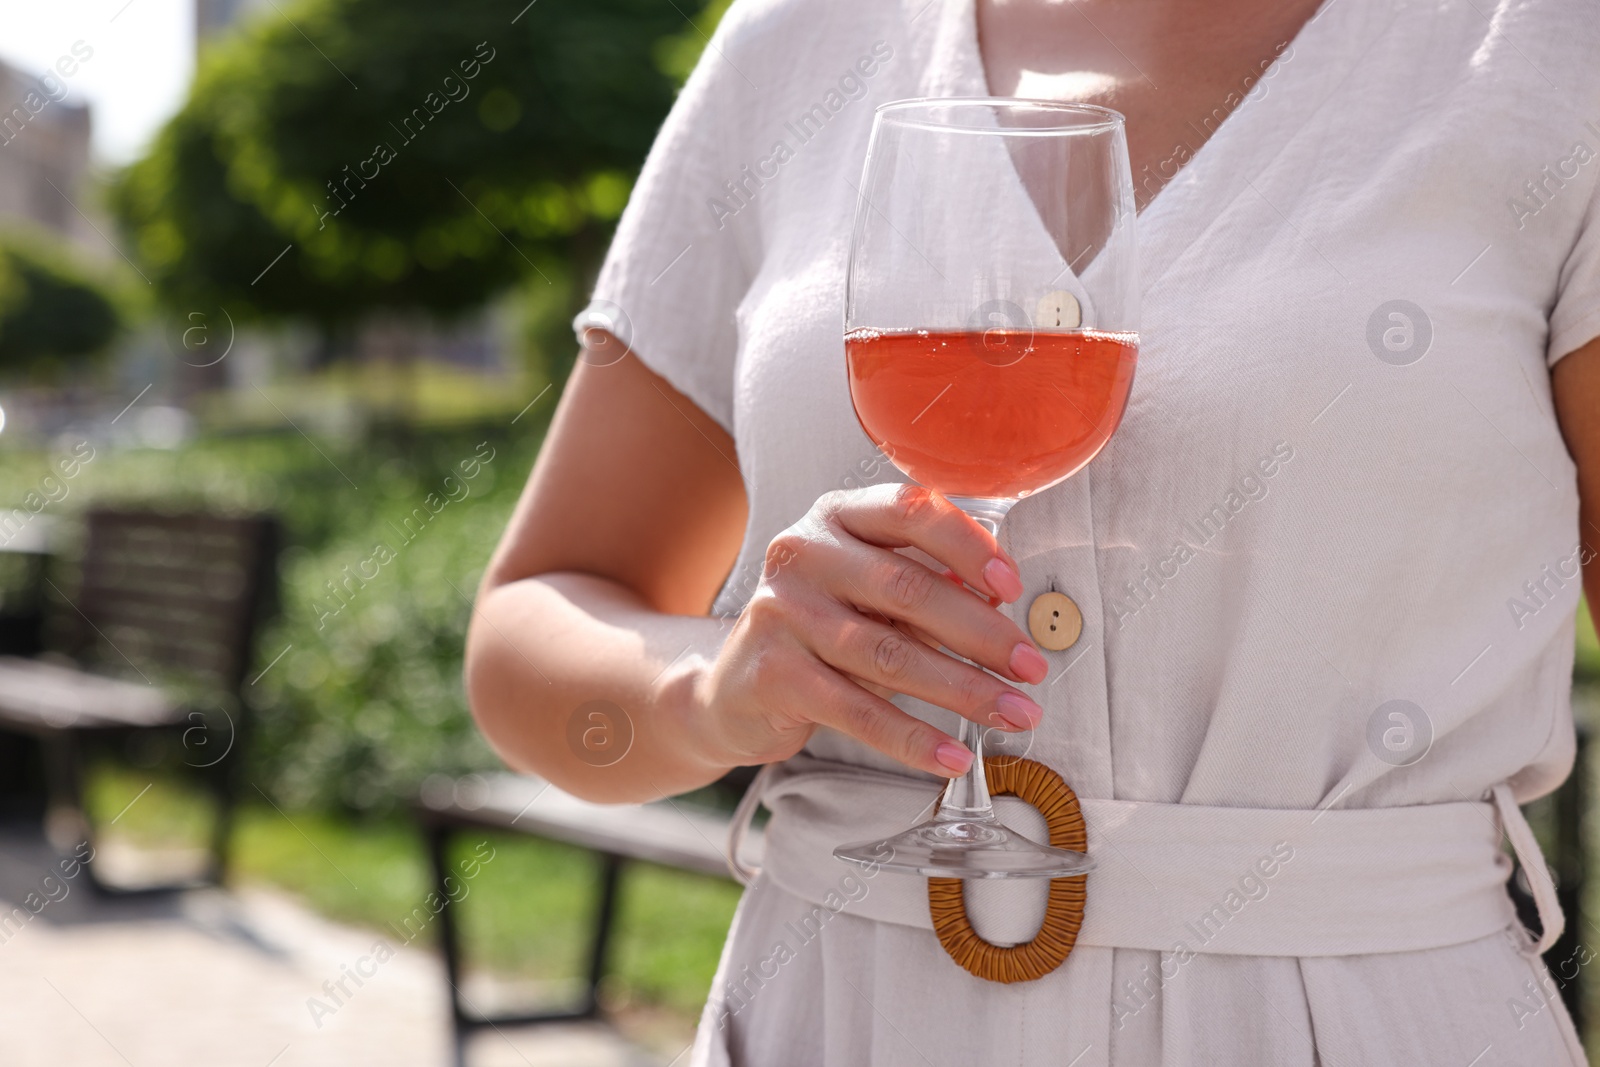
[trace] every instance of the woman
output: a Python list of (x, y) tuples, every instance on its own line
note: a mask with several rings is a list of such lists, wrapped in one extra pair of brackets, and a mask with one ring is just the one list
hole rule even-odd
[[(734, 766), (770, 763), (765, 870), (743, 897), (696, 1045), (697, 1065), (1577, 1064), (1584, 1055), (1539, 958), (1561, 921), (1517, 805), (1555, 789), (1574, 759), (1569, 683), (1579, 582), (1600, 590), (1600, 200), (1600, 23), (1584, 0), (1487, 5), (1465, 0), (976, 0), (741, 0), (728, 12), (655, 144), (579, 328), (585, 347), (522, 501), (485, 578), (470, 638), (467, 682), (481, 726), (508, 762), (595, 801), (639, 801), (703, 786)], [(1144, 297), (1139, 376), (1119, 434), (1088, 469), (1012, 511), (998, 543), (938, 496), (905, 486), (857, 428), (845, 384), (840, 321), (849, 234), (872, 108), (897, 97), (1015, 95), (1101, 103), (1125, 113), (1138, 203)], [(1084, 800), (1096, 870), (1077, 947), (1060, 969), (1030, 984), (992, 985), (954, 966), (931, 934), (921, 880), (894, 874), (851, 880), (826, 849), (901, 829), (972, 756), (952, 739), (956, 714), (1031, 736), (1029, 756), (1061, 772)], [(1040, 922), (1042, 886), (971, 886), (973, 922), (992, 942), (1026, 941)], [(1545, 939), (1533, 945), (1506, 904), (1501, 831), (1509, 832), (1540, 897)], [(1029, 625), (1029, 608), (1047, 593), (1068, 596), (1083, 613), (1083, 634), (1067, 649)], [(567, 739), (570, 720), (597, 710), (632, 746), (609, 766)], [(947, 569), (997, 606), (939, 578)]]

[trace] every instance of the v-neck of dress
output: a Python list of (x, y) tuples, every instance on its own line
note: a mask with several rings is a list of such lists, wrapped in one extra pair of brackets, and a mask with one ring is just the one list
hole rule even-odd
[[(1138, 214), (1142, 289), (1148, 291), (1214, 222), (1224, 206), (1256, 182), (1286, 146), (1288, 138), (1268, 139), (1257, 134), (1265, 128), (1297, 128), (1343, 84), (1355, 62), (1366, 52), (1364, 32), (1359, 45), (1351, 33), (1350, 19), (1368, 0), (1324, 0), (1242, 100)], [(983, 62), (977, 24), (976, 0), (953, 0), (942, 4), (932, 63), (924, 75), (923, 90), (929, 96), (992, 96)]]

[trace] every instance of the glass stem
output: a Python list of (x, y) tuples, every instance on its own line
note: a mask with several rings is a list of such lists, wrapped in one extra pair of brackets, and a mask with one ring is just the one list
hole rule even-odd
[(960, 721), (958, 739), (974, 753), (974, 760), (966, 773), (949, 781), (941, 799), (936, 817), (939, 821), (968, 821), (993, 822), (995, 818), (983, 762), (983, 727), (964, 716)]
[[(967, 772), (950, 780), (942, 796), (935, 818), (939, 821), (995, 822), (996, 818), (988, 788), (983, 760), (983, 737), (985, 726), (961, 716), (957, 739), (973, 753), (974, 758)], [(952, 501), (997, 539), (1000, 523), (1016, 501), (1000, 499), (951, 497)]]

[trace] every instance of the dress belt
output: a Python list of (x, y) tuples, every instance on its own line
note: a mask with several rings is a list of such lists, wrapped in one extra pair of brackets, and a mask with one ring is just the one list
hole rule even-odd
[[(1510, 931), (1528, 956), (1540, 954), (1557, 938), (1564, 922), (1547, 866), (1508, 785), (1500, 784), (1489, 801), (1362, 809), (1260, 809), (1079, 798), (1097, 868), (1087, 876), (1087, 901), (1078, 945), (1256, 956), (1333, 956), (1425, 950)], [(888, 836), (923, 818), (937, 799), (938, 784), (803, 755), (763, 769), (736, 813), (729, 840), (730, 863), (743, 882), (763, 874), (781, 888), (828, 911), (932, 930), (925, 879), (856, 869), (831, 856), (836, 845)], [(967, 883), (968, 913), (978, 933), (994, 944), (1030, 941), (1044, 916), (1045, 883), (1033, 880)], [(1544, 930), (1536, 944), (1521, 930), (1505, 885), (1513, 867), (1500, 845), (1503, 831), (1527, 876)], [(771, 810), (760, 871), (739, 859), (746, 828), (760, 803)], [(1044, 841), (1042, 818), (1009, 796), (995, 801), (1003, 822)]]

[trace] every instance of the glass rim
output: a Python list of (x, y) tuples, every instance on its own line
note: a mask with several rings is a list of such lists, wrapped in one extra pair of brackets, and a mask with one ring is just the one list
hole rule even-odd
[[(1030, 136), (1056, 134), (1087, 134), (1125, 128), (1125, 116), (1118, 111), (1098, 105), (1027, 98), (992, 97), (919, 97), (892, 101), (879, 105), (874, 112), (875, 120), (893, 123), (898, 126), (943, 132), (1014, 136)], [(961, 109), (985, 107), (997, 110), (1024, 110), (1050, 112), (1076, 116), (1090, 121), (1064, 122), (1060, 125), (1016, 127), (972, 126), (937, 121), (927, 118), (902, 117), (901, 112), (932, 111), (939, 108)]]

